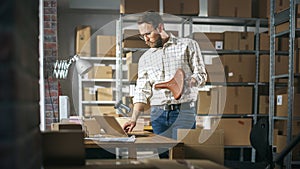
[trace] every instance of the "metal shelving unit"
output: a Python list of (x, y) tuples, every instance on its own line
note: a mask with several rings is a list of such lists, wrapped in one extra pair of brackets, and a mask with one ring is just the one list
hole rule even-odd
[[(294, 50), (295, 46), (295, 38), (299, 29), (295, 28), (296, 19), (295, 18), (296, 10), (296, 6), (300, 1), (298, 0), (290, 0), (290, 4), (289, 9), (282, 11), (278, 13), (275, 12), (276, 7), (275, 4), (275, 0), (271, 0), (270, 5), (270, 35), (271, 33), (270, 40), (270, 71), (269, 100), (270, 98), (269, 107), (269, 141), (271, 145), (274, 145), (273, 138), (274, 138), (273, 133), (275, 120), (287, 120), (287, 146), (291, 142), (292, 138), (292, 123), (294, 119), (293, 115), (294, 109), (293, 111), (294, 97), (294, 80), (295, 76), (294, 71), (294, 59), (295, 55)], [(276, 75), (275, 72), (275, 56), (278, 54), (275, 50), (275, 37), (288, 37), (289, 39), (288, 64), (288, 73), (284, 74)], [(287, 88), (288, 100), (288, 115), (286, 118), (276, 117), (274, 113), (275, 109), (275, 90), (277, 86), (275, 79), (287, 79), (287, 84), (284, 86)], [(275, 26), (289, 21), (289, 26), (288, 30), (278, 33), (275, 32)], [(292, 168), (292, 163), (294, 163), (292, 160), (292, 151), (285, 157), (284, 164), (287, 169)]]
[(118, 62), (125, 63), (123, 62), (127, 60), (125, 58), (121, 58), (119, 61), (117, 57), (101, 57), (92, 56), (88, 57), (81, 57), (81, 59), (86, 60), (92, 63), (93, 64), (100, 64), (98, 63), (105, 64), (113, 64), (117, 67), (115, 67), (116, 74), (116, 78), (108, 79), (85, 78), (80, 75), (78, 75), (78, 89), (79, 87), (78, 94), (78, 108), (79, 116), (85, 116), (84, 112), (83, 110), (84, 106), (97, 106), (101, 105), (106, 106), (114, 106), (117, 101), (117, 98), (111, 101), (87, 101), (83, 100), (83, 94), (82, 89), (86, 86), (93, 86), (99, 84), (107, 84), (105, 85), (111, 84), (113, 92), (118, 93), (117, 91), (120, 90), (117, 86), (121, 83), (126, 83), (129, 81), (125, 79), (119, 80), (118, 81), (119, 78), (117, 72), (120, 70), (124, 70), (119, 68), (118, 68), (117, 64)]
[[(267, 19), (249, 18), (239, 18), (217, 17), (192, 17), (191, 19), (193, 24), (219, 25), (234, 26), (244, 27), (244, 31), (247, 32), (247, 27), (253, 27), (255, 36), (255, 43), (254, 50), (226, 50), (206, 51), (202, 51), (202, 54), (207, 55), (222, 55), (231, 54), (235, 55), (244, 54), (250, 54), (255, 55), (256, 59), (256, 63), (255, 82), (247, 83), (248, 82), (243, 83), (239, 82), (219, 82), (221, 83), (215, 82), (208, 82), (207, 85), (222, 86), (236, 86), (253, 87), (254, 89), (253, 98), (253, 114), (249, 115), (240, 114), (238, 115), (220, 115), (225, 118), (227, 117), (242, 118), (252, 118), (254, 123), (256, 123), (258, 117), (264, 117), (267, 115), (258, 115), (259, 88), (259, 86), (265, 86), (269, 84), (265, 83), (259, 83), (259, 61), (260, 55), (269, 53), (269, 51), (259, 51), (259, 38), (260, 28), (264, 28), (268, 27), (268, 23)], [(255, 151), (256, 150), (252, 149), (251, 161), (255, 163)], [(240, 153), (242, 156), (244, 147), (240, 147), (241, 149)], [(241, 156), (240, 158), (241, 162), (243, 159)], [(245, 148), (252, 148), (250, 146)], [(226, 147), (229, 148), (231, 147)]]

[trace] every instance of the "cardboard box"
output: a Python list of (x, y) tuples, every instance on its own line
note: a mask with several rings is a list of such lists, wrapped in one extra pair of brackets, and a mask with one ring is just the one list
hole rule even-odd
[[(253, 98), (252, 87), (242, 87), (229, 86), (225, 87), (219, 87), (221, 88), (225, 88), (226, 91), (227, 89), (226, 96), (225, 100), (224, 101), (224, 96), (220, 95), (219, 94), (219, 99), (220, 113), (227, 114), (252, 114), (252, 106), (253, 106), (252, 102)], [(223, 112), (222, 110), (223, 107)]]
[(97, 88), (97, 100), (100, 101), (112, 101), (113, 99), (113, 95), (112, 88)]
[[(285, 135), (277, 135), (277, 145), (276, 152), (278, 153), (282, 152), (287, 145), (287, 136)], [(300, 158), (300, 146), (298, 143), (292, 150), (292, 160), (299, 160)]]
[(154, 11), (159, 12), (159, 0), (121, 0), (120, 5), (120, 13), (123, 14), (130, 14), (139, 13), (151, 10)]
[(259, 50), (270, 50), (270, 43), (269, 43), (270, 41), (270, 37), (268, 33), (260, 33), (259, 37), (260, 39), (260, 43), (259, 43), (260, 45)]
[(84, 106), (83, 109), (85, 117), (90, 117), (98, 115), (109, 115), (116, 114), (116, 109), (115, 111), (114, 106), (107, 106), (101, 105), (103, 106)]
[(96, 55), (99, 57), (106, 57), (104, 56), (111, 57), (115, 57), (116, 55), (116, 38), (115, 36), (101, 35), (97, 35), (96, 44)]
[(219, 16), (232, 17), (251, 18), (252, 16), (252, 0), (209, 0), (208, 3), (208, 16)]
[(268, 55), (260, 55), (259, 64), (260, 68), (259, 66), (259, 82), (269, 82), (269, 77), (270, 79), (269, 75), (270, 61), (270, 56)]
[(205, 67), (207, 72), (208, 76), (207, 82), (226, 82), (226, 77), (223, 63), (224, 61), (224, 57), (220, 57), (218, 56), (216, 57), (204, 56)]
[(94, 88), (90, 87), (84, 87), (83, 92), (83, 100), (86, 101), (96, 101), (96, 92)]
[(224, 131), (224, 145), (227, 146), (247, 146), (251, 145), (250, 142), (250, 134), (252, 126), (252, 118), (222, 118), (220, 121), (218, 126), (217, 129), (223, 129)]
[(193, 35), (193, 39), (197, 41), (201, 50), (212, 50), (216, 49), (217, 50), (221, 50), (223, 49), (223, 45), (224, 37), (223, 33), (208, 33), (194, 32)]
[(81, 25), (76, 27), (76, 33), (75, 37), (76, 41), (75, 50), (76, 50), (76, 54), (80, 56), (91, 56), (91, 38), (90, 40), (91, 34), (91, 26)]
[(259, 110), (258, 114), (262, 114), (267, 115), (269, 114), (269, 96), (266, 96), (262, 95), (260, 96), (259, 97)]
[(227, 50), (254, 50), (254, 33), (252, 32), (239, 32), (225, 31), (224, 34), (224, 49)]
[(144, 41), (140, 39), (135, 40), (133, 39), (124, 39), (123, 42), (123, 47), (126, 48), (149, 48), (148, 44), (147, 46)]
[(127, 65), (131, 63), (138, 63), (140, 58), (143, 54), (145, 51), (137, 51), (133, 52), (130, 52), (126, 53), (126, 63)]
[(269, 0), (253, 0), (252, 3), (253, 1), (252, 6), (253, 4), (252, 13), (252, 17), (257, 18), (267, 18), (270, 12), (270, 10), (266, 10), (268, 5)]
[[(287, 117), (288, 115), (288, 94), (286, 93), (282, 93), (284, 94), (276, 94), (276, 116), (280, 116)], [(300, 94), (298, 93), (294, 93), (293, 106), (293, 116), (299, 117), (300, 115), (300, 105), (298, 104), (300, 100)]]
[(256, 74), (255, 76), (256, 68), (256, 59), (255, 55), (222, 55), (224, 56), (220, 56), (220, 57), (223, 62), (224, 69), (227, 82), (255, 82), (255, 80)]
[(83, 128), (87, 134), (88, 137), (93, 137), (93, 136), (101, 134), (100, 133), (100, 127), (99, 123), (94, 119), (96, 118), (85, 118), (87, 119), (83, 119)]
[(218, 94), (219, 94), (217, 89), (212, 89), (209, 91), (199, 91), (197, 105), (197, 114), (213, 114), (215, 115), (219, 114), (218, 103)]
[(128, 75), (128, 80), (131, 82), (133, 82), (137, 80), (138, 72), (138, 64), (136, 63), (131, 63), (126, 66), (128, 66), (127, 77)]
[(94, 66), (88, 73), (88, 78), (91, 79), (112, 79), (113, 75), (112, 68), (111, 66)]
[(192, 129), (178, 129), (177, 134), (177, 140), (180, 140), (184, 142), (184, 146), (185, 156), (186, 159), (207, 159), (223, 165), (224, 163), (224, 131), (222, 130), (212, 130)]
[(168, 14), (179, 15), (198, 15), (199, 13), (199, 0), (163, 0), (163, 12)]

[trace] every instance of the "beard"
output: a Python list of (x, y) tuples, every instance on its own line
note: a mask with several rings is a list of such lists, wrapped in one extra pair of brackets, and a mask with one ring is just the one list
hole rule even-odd
[(147, 41), (146, 44), (151, 48), (156, 48), (163, 47), (163, 42), (161, 36), (159, 35), (157, 39), (153, 42)]

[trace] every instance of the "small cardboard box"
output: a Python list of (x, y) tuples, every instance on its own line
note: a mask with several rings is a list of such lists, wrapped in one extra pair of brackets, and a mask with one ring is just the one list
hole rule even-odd
[(138, 64), (136, 63), (132, 63), (128, 64), (128, 72), (127, 70), (128, 75), (128, 79), (131, 83), (132, 82), (137, 80), (138, 72)]
[(88, 76), (89, 79), (112, 79), (113, 74), (112, 67), (110, 66), (95, 66), (92, 68), (93, 69), (89, 71)]
[(120, 5), (120, 13), (123, 14), (130, 14), (139, 13), (151, 10), (154, 11), (159, 12), (159, 0), (121, 0)]
[[(219, 96), (219, 106), (223, 106), (223, 114), (252, 114), (252, 100), (253, 94), (252, 87), (242, 87), (229, 86), (225, 87), (220, 87), (222, 88), (226, 88), (227, 92), (226, 93), (226, 100), (223, 100), (222, 96)], [(222, 113), (222, 110), (220, 110), (220, 113)]]
[[(276, 116), (280, 116), (287, 117), (288, 115), (288, 94), (286, 93), (282, 93), (284, 94), (277, 94), (276, 97)], [(300, 102), (300, 94), (298, 93), (294, 93), (293, 108), (293, 114), (294, 118), (295, 116), (299, 117), (300, 115), (300, 104), (296, 104)]]
[(255, 82), (256, 59), (255, 55), (228, 55), (224, 56), (221, 56), (223, 63), (224, 68), (227, 82)]
[(224, 131), (222, 130), (214, 130), (192, 129), (178, 129), (177, 134), (177, 140), (180, 140), (184, 142), (184, 146), (185, 156), (186, 159), (207, 159), (215, 162), (219, 164), (224, 164)]
[(163, 0), (163, 12), (168, 14), (179, 15), (198, 15), (199, 13), (199, 0)]
[(116, 114), (116, 109), (115, 111), (114, 106), (106, 106), (103, 105), (99, 106), (84, 106), (84, 113), (85, 117), (88, 117), (100, 115), (107, 115)]
[(91, 26), (81, 25), (76, 27), (76, 33), (75, 37), (76, 41), (75, 50), (76, 48), (76, 54), (80, 56), (90, 56), (91, 54), (91, 39), (90, 41), (91, 33)]
[(222, 118), (220, 121), (218, 126), (217, 129), (223, 129), (224, 131), (224, 145), (227, 146), (249, 146), (250, 144), (250, 133), (252, 126), (252, 119), (250, 118)]
[(114, 36), (102, 35), (98, 35), (96, 41), (96, 55), (99, 57), (106, 57), (104, 56), (111, 57), (115, 57), (116, 55), (116, 37)]
[(95, 101), (96, 99), (96, 92), (94, 88), (90, 87), (85, 87), (83, 90), (83, 100), (86, 101)]
[(223, 49), (223, 45), (224, 37), (223, 33), (208, 33), (194, 32), (193, 35), (193, 39), (197, 41), (201, 50), (211, 50), (215, 49), (217, 50), (221, 50)]
[(252, 0), (212, 0), (208, 0), (208, 16), (219, 16), (232, 17), (251, 18), (252, 16)]
[(86, 133), (88, 137), (92, 137), (96, 135), (100, 134), (100, 126), (96, 120), (94, 119), (96, 118), (87, 118), (83, 120), (83, 126)]
[(224, 49), (227, 50), (253, 50), (254, 48), (254, 33), (252, 32), (239, 32), (229, 31), (225, 31), (224, 34)]
[(257, 113), (262, 114), (263, 114), (267, 115), (269, 112), (269, 96), (266, 96), (263, 95), (259, 96), (259, 112)]
[(134, 52), (130, 52), (126, 53), (126, 63), (127, 65), (131, 63), (138, 63), (140, 58), (145, 51), (136, 51)]
[(97, 100), (100, 101), (112, 101), (113, 99), (113, 95), (112, 88), (97, 88)]
[(212, 88), (210, 91), (199, 91), (198, 97), (197, 110), (197, 114), (219, 114), (218, 103), (218, 90)]

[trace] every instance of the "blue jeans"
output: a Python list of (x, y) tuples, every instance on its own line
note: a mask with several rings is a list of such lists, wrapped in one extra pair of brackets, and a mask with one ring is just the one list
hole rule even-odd
[[(196, 111), (195, 106), (187, 108), (183, 108), (171, 110), (165, 110), (160, 107), (155, 106), (151, 106), (151, 123), (153, 130), (154, 133), (160, 135), (177, 140), (177, 129), (194, 129), (196, 125), (196, 121), (195, 119), (196, 115)], [(167, 158), (167, 152), (165, 153), (160, 153), (160, 157), (163, 158)], [(160, 152), (163, 151), (168, 151), (165, 149), (163, 150), (159, 150)]]

